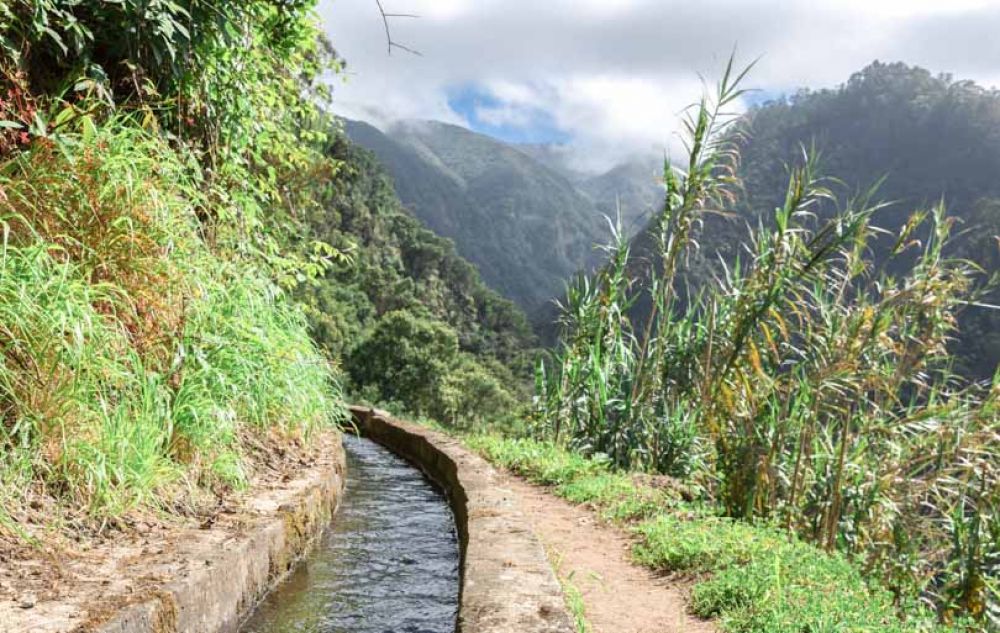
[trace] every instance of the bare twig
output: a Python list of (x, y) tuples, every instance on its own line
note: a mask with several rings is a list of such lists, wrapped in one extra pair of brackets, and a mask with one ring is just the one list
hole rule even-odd
[(376, 4), (382, 17), (386, 38), (388, 55), (391, 55), (393, 48), (397, 48), (418, 56), (422, 56), (420, 52), (393, 40), (390, 29), (389, 20), (395, 18), (415, 18), (420, 17), (416, 14), (400, 13), (387, 13), (385, 10), (381, 0), (376, 0)]

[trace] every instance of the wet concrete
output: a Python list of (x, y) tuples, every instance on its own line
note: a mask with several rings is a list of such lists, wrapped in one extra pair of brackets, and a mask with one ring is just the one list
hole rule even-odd
[(384, 448), (368, 440), (345, 436), (344, 444), (347, 455), (346, 490), (339, 509), (321, 543), (289, 577), (261, 605), (240, 630), (244, 633), (385, 633), (454, 633), (459, 601), (459, 547), (454, 520), (446, 498), (421, 472)]
[(504, 484), (504, 478), (480, 457), (465, 449), (459, 441), (444, 434), (398, 420), (385, 412), (362, 407), (351, 407), (355, 422), (362, 433), (416, 464), (446, 491), (456, 518), (461, 548), (462, 570), (458, 629), (460, 633), (575, 633), (575, 628), (565, 606), (561, 589), (543, 549), (513, 491)]

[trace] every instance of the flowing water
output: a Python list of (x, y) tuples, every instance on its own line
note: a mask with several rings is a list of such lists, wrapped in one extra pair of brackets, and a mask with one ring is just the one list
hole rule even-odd
[(458, 604), (459, 574), (459, 550), (453, 517), (444, 495), (414, 467), (372, 441), (344, 435), (348, 471), (346, 492), (331, 526), (311, 555), (267, 598), (239, 631), (246, 633), (455, 633)]

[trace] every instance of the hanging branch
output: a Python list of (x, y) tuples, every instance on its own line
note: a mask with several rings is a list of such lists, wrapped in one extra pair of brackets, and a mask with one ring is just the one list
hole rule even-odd
[(400, 13), (387, 13), (384, 8), (381, 0), (375, 0), (382, 18), (385, 31), (388, 53), (390, 56), (394, 47), (405, 51), (417, 56), (421, 56), (421, 53), (392, 39), (389, 20), (395, 18), (416, 18), (420, 16), (414, 14)]

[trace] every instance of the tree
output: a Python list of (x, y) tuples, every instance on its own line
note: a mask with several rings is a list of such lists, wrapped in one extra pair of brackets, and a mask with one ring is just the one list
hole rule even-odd
[(440, 386), (459, 357), (458, 338), (454, 330), (442, 323), (402, 310), (387, 313), (379, 319), (370, 337), (355, 349), (350, 358), (349, 371), (355, 383), (373, 388), (378, 398), (388, 402), (398, 402), (416, 414), (431, 414), (435, 412)]

